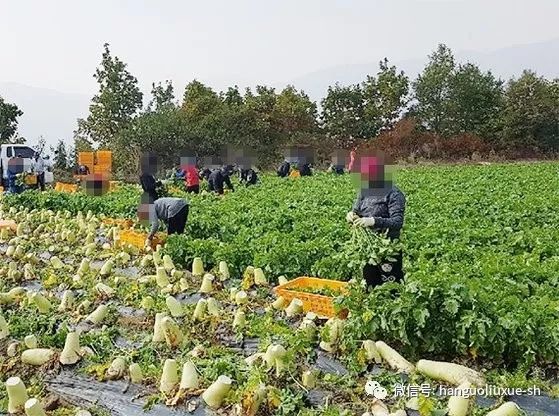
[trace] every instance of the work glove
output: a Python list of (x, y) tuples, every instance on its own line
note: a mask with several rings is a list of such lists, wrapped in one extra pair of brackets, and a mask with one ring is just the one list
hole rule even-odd
[(346, 221), (351, 224), (352, 223), (357, 219), (359, 218), (355, 212), (351, 211), (346, 214)]
[(364, 227), (374, 227), (375, 223), (375, 219), (372, 217), (361, 217), (363, 218), (358, 218), (354, 221), (354, 225)]

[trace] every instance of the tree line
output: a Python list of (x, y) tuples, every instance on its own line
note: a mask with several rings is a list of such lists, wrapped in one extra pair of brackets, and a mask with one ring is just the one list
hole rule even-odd
[[(442, 44), (431, 54), (422, 73), (414, 81), (384, 58), (380, 63), (377, 73), (354, 85), (332, 85), (318, 104), (302, 91), (290, 85), (279, 91), (266, 85), (242, 90), (235, 86), (223, 91), (216, 91), (196, 80), (189, 83), (182, 94), (177, 95), (171, 81), (153, 84), (148, 104), (144, 106), (144, 98), (136, 77), (132, 75), (123, 61), (111, 53), (109, 45), (105, 43), (101, 62), (94, 75), (100, 89), (93, 98), (86, 118), (78, 120), (73, 149), (62, 152), (67, 155), (96, 147), (114, 150), (117, 168), (132, 172), (138, 167), (132, 162), (144, 151), (152, 151), (168, 162), (184, 152), (201, 156), (216, 155), (227, 145), (240, 145), (254, 149), (261, 166), (277, 162), (283, 148), (290, 146), (311, 146), (326, 155), (331, 149), (351, 149), (361, 146), (378, 146), (401, 157), (416, 155), (427, 157), (463, 156), (473, 151), (494, 152), (510, 155), (544, 155), (559, 151), (559, 79), (549, 80), (529, 70), (505, 82), (488, 71), (483, 71), (473, 63), (457, 63), (451, 50)], [(17, 139), (17, 117), (21, 114), (17, 106), (0, 101), (0, 141)]]

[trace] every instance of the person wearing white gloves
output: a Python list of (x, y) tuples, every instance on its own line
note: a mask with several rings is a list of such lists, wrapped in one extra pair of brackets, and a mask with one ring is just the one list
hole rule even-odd
[[(357, 226), (368, 227), (378, 232), (387, 232), (387, 236), (392, 239), (398, 239), (403, 226), (406, 201), (405, 197), (401, 190), (393, 184), (389, 171), (385, 166), (382, 157), (374, 156), (363, 156), (358, 159), (355, 168), (358, 172), (353, 172), (359, 180), (360, 189), (351, 211), (347, 213), (346, 218), (347, 222)], [(387, 282), (398, 282), (403, 280), (402, 252), (396, 258), (396, 262), (386, 262), (379, 265), (366, 265), (363, 270), (363, 276), (369, 288), (375, 287)]]

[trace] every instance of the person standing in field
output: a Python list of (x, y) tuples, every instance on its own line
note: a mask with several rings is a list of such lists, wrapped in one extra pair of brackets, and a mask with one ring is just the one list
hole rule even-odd
[(144, 192), (149, 198), (151, 204), (159, 198), (157, 188), (161, 183), (156, 180), (154, 174), (157, 170), (157, 159), (155, 155), (145, 153), (142, 157), (140, 163), (140, 183)]
[[(391, 239), (399, 239), (404, 222), (406, 199), (403, 193), (393, 182), (391, 166), (384, 163), (383, 155), (367, 155), (355, 158), (353, 175), (355, 180), (359, 182), (359, 192), (353, 206), (352, 210), (347, 213), (346, 218), (347, 222), (356, 226), (367, 227), (377, 232), (387, 232), (387, 236)], [(395, 262), (386, 261), (378, 265), (366, 265), (363, 270), (363, 276), (369, 288), (375, 287), (387, 282), (401, 282), (404, 276), (402, 265), (402, 252), (395, 257)]]
[(45, 190), (45, 172), (46, 168), (44, 159), (42, 158), (38, 152), (35, 153), (34, 166), (34, 170), (37, 176), (37, 185), (41, 192)]
[(181, 168), (184, 173), (184, 177), (186, 190), (187, 193), (193, 193), (198, 194), (200, 191), (200, 179), (198, 171), (196, 164), (196, 157), (185, 157), (181, 159)]

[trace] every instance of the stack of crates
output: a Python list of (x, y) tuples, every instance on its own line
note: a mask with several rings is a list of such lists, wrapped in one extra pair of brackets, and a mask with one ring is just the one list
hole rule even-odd
[(79, 165), (83, 165), (87, 166), (91, 174), (94, 170), (95, 161), (94, 152), (79, 152), (78, 157), (78, 161)]
[(112, 170), (112, 151), (97, 151), (96, 154), (97, 159), (94, 167), (91, 173), (98, 174), (103, 174), (110, 175)]

